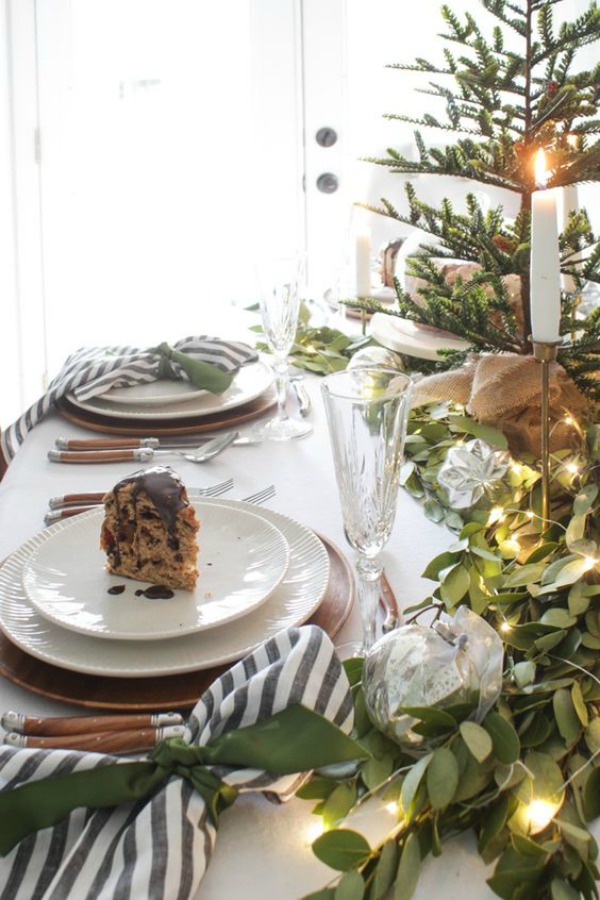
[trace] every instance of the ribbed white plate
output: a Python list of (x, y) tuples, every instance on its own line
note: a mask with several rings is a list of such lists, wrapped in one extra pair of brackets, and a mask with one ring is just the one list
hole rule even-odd
[[(173, 419), (214, 415), (243, 405), (257, 398), (267, 391), (273, 380), (273, 374), (271, 368), (261, 360), (242, 367), (237, 373), (230, 387), (218, 396), (206, 391), (198, 393), (196, 388), (190, 386), (197, 396), (191, 397), (184, 390), (184, 399), (174, 399), (168, 402), (160, 401), (159, 406), (144, 400), (140, 403), (133, 401), (115, 404), (102, 395), (83, 401), (77, 399), (73, 393), (66, 395), (69, 403), (88, 412), (126, 419)], [(173, 382), (168, 385), (168, 389), (172, 389)], [(131, 389), (118, 389), (122, 391)]]
[(287, 540), (290, 551), (289, 565), (284, 578), (264, 604), (250, 614), (223, 627), (206, 632), (163, 641), (122, 641), (102, 640), (76, 633), (55, 625), (38, 614), (27, 599), (22, 584), (23, 567), (43, 536), (43, 532), (32, 538), (10, 556), (0, 568), (0, 626), (9, 639), (29, 655), (68, 670), (113, 677), (153, 677), (206, 669), (239, 659), (278, 631), (304, 623), (318, 607), (325, 593), (329, 576), (329, 560), (325, 547), (311, 530), (284, 515), (237, 501), (218, 501), (203, 500), (202, 504), (219, 503), (235, 510), (252, 510), (279, 529)]
[[(98, 547), (104, 509), (94, 510), (91, 514), (62, 520), (41, 533), (39, 545), (32, 551), (23, 567), (23, 585), (27, 598), (41, 615), (64, 628), (102, 638), (122, 640), (154, 640), (190, 634), (220, 626), (246, 615), (264, 602), (284, 576), (289, 560), (289, 545), (280, 530), (253, 511), (230, 508), (222, 504), (209, 504), (199, 501), (195, 506), (201, 523), (199, 561), (201, 576), (194, 591), (175, 590), (170, 598), (153, 599), (141, 593), (149, 584), (106, 572), (106, 554)], [(116, 587), (124, 588), (120, 594), (108, 593)]]

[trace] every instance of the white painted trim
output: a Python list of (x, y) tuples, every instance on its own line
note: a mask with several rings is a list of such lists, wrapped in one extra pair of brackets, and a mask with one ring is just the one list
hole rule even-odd
[[(35, 144), (38, 125), (38, 96), (35, 27), (36, 8), (34, 0), (6, 0), (7, 87), (9, 96), (5, 111), (10, 130), (10, 174), (12, 178), (11, 204), (14, 212), (12, 218), (13, 280), (13, 313), (8, 322), (8, 339), (12, 346), (18, 390), (12, 390), (12, 399), (9, 403), (11, 418), (41, 395), (45, 387), (46, 367), (46, 352), (44, 326), (43, 266), (40, 219), (40, 168), (36, 161)], [(21, 409), (14, 410), (17, 403)]]

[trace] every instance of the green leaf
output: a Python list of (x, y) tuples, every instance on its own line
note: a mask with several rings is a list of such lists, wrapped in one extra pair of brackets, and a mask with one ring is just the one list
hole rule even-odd
[(470, 583), (470, 579), (469, 572), (461, 563), (449, 569), (444, 576), (440, 586), (440, 594), (443, 600), (451, 607), (456, 606), (468, 592)]
[(443, 520), (445, 515), (445, 510), (441, 503), (430, 496), (423, 505), (423, 510), (426, 517), (431, 521), (437, 523)]
[(435, 750), (430, 764), (427, 769), (426, 781), (429, 798), (432, 808), (436, 810), (443, 810), (450, 804), (456, 792), (459, 779), (459, 769), (458, 762), (453, 752), (444, 746)]
[(431, 762), (433, 754), (429, 753), (414, 763), (406, 775), (402, 783), (401, 794), (401, 805), (406, 817), (410, 814), (412, 804), (419, 786), (428, 766)]
[(552, 583), (544, 584), (540, 593), (548, 593), (557, 590), (557, 589), (574, 583), (583, 577), (584, 574), (589, 571), (589, 565), (587, 561), (584, 557), (579, 557), (574, 560), (567, 562), (562, 568)]
[(535, 647), (542, 652), (548, 652), (561, 643), (564, 638), (568, 633), (565, 629), (548, 634), (547, 634), (540, 638), (537, 638), (534, 642)]
[(543, 871), (544, 862), (542, 858), (531, 856), (523, 856), (509, 846), (501, 856), (496, 867), (494, 874), (487, 882), (493, 891), (506, 900), (524, 896), (528, 898), (539, 897), (539, 893), (530, 892), (526, 894), (516, 893), (521, 888), (536, 885)]
[(598, 495), (598, 486), (594, 484), (588, 484), (575, 496), (573, 503), (573, 513), (575, 516), (584, 515), (590, 510), (594, 501)]
[(568, 524), (565, 536), (565, 542), (569, 550), (574, 551), (573, 544), (583, 538), (585, 531), (586, 516), (582, 515), (574, 515)]
[(357, 867), (364, 863), (371, 856), (371, 848), (365, 838), (358, 832), (348, 829), (334, 829), (325, 832), (316, 839), (312, 846), (313, 851), (320, 860), (335, 870), (342, 871)]
[(546, 567), (544, 563), (536, 563), (522, 565), (516, 569), (504, 578), (504, 587), (514, 587), (525, 586), (531, 583), (539, 581)]
[(314, 776), (296, 791), (296, 796), (302, 799), (325, 799), (337, 785), (335, 779), (316, 776)]
[(440, 573), (441, 572), (456, 563), (456, 554), (446, 551), (431, 560), (422, 574), (422, 577), (438, 582)]
[(398, 712), (404, 713), (431, 725), (438, 731), (451, 729), (455, 727), (457, 723), (453, 716), (446, 711), (435, 707), (422, 707), (404, 706), (398, 708)]
[(559, 802), (564, 795), (564, 780), (560, 767), (548, 754), (536, 751), (532, 751), (525, 756), (524, 764), (528, 772), (527, 777), (516, 786), (515, 794), (521, 803), (528, 804), (533, 800), (540, 799), (550, 802)]
[(585, 728), (589, 722), (589, 716), (587, 707), (583, 697), (581, 687), (579, 683), (575, 682), (571, 689), (571, 696), (574, 708), (580, 721)]
[(393, 896), (393, 900), (408, 900), (412, 897), (417, 886), (421, 864), (421, 857), (418, 839), (412, 832), (405, 840), (396, 876), (395, 886)]
[(568, 882), (555, 878), (551, 883), (550, 889), (551, 891), (551, 900), (580, 900), (581, 895), (579, 891), (574, 889)]
[(490, 735), (484, 728), (473, 722), (465, 721), (460, 724), (460, 732), (470, 752), (478, 762), (482, 762), (489, 757), (493, 750), (493, 743)]
[(355, 783), (341, 783), (329, 794), (322, 808), (321, 813), (325, 827), (328, 828), (333, 824), (345, 818), (348, 813), (356, 801), (357, 793), (357, 789)]
[(507, 449), (508, 443), (505, 435), (493, 427), (481, 424), (467, 417), (462, 416), (452, 415), (449, 418), (452, 425), (472, 435), (481, 439), (495, 448), (502, 449)]
[(580, 616), (588, 610), (592, 599), (584, 593), (584, 589), (586, 586), (579, 581), (576, 585), (575, 583), (569, 592), (568, 602), (569, 606), (569, 611), (572, 616)]
[(518, 735), (511, 723), (493, 709), (486, 717), (482, 724), (484, 728), (489, 734), (492, 740), (494, 756), (501, 762), (505, 764), (510, 764), (515, 762), (519, 759), (520, 749), (520, 744)]
[(351, 686), (359, 683), (362, 679), (364, 660), (363, 658), (351, 658), (343, 661), (343, 666)]
[(566, 689), (560, 689), (553, 694), (552, 701), (554, 714), (558, 729), (565, 742), (568, 747), (572, 746), (580, 737), (582, 730), (582, 726), (575, 709), (570, 691)]
[(545, 611), (539, 620), (542, 624), (561, 629), (567, 629), (576, 624), (576, 619), (572, 617), (566, 609), (560, 608), (553, 608)]
[(592, 754), (600, 752), (600, 718), (597, 716), (591, 720), (591, 721), (585, 730), (584, 736), (587, 747)]
[(583, 646), (589, 649), (596, 650), (600, 650), (600, 638), (587, 632), (582, 635), (582, 642)]
[(390, 775), (394, 768), (394, 760), (390, 755), (386, 755), (380, 758), (373, 757), (364, 764), (361, 769), (361, 775), (364, 782), (369, 790), (374, 790), (382, 784)]
[(493, 804), (489, 806), (483, 819), (481, 832), (479, 838), (479, 851), (481, 855), (494, 839), (501, 833), (505, 826), (510, 813), (510, 799), (506, 794), (502, 794)]
[(345, 873), (336, 887), (334, 895), (334, 900), (363, 900), (365, 884), (362, 877), (356, 868)]
[(383, 900), (394, 881), (398, 864), (398, 858), (399, 854), (398, 847), (394, 839), (389, 839), (382, 847), (379, 860), (374, 875), (370, 896), (370, 900)]
[(532, 683), (535, 679), (536, 669), (535, 665), (532, 661), (528, 660), (517, 663), (513, 668), (513, 672), (516, 684), (520, 688)]
[(591, 834), (583, 828), (574, 825), (561, 819), (558, 815), (555, 820), (560, 827), (562, 832), (578, 842), (587, 842), (591, 840)]
[(587, 779), (583, 791), (583, 804), (586, 820), (591, 821), (600, 816), (600, 768), (594, 768)]

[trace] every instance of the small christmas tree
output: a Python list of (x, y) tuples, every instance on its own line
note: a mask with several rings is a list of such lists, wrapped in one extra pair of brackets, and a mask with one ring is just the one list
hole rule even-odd
[[(532, 193), (535, 189), (534, 155), (543, 148), (551, 171), (548, 188), (600, 181), (600, 121), (597, 111), (600, 88), (600, 64), (587, 71), (574, 71), (577, 51), (600, 38), (600, 13), (594, 1), (575, 21), (554, 25), (553, 6), (566, 0), (479, 0), (496, 21), (490, 37), (485, 37), (474, 15), (466, 13), (463, 24), (447, 5), (441, 8), (448, 32), (442, 37), (460, 50), (444, 49), (444, 63), (434, 64), (420, 58), (410, 65), (399, 64), (392, 68), (422, 73), (431, 79), (422, 92), (445, 103), (445, 119), (427, 113), (420, 118), (394, 114), (387, 117), (425, 128), (443, 129), (455, 139), (442, 149), (427, 146), (420, 130), (415, 131), (418, 162), (390, 149), (387, 157), (367, 160), (397, 173), (457, 176), (520, 195), (520, 209), (514, 221), (505, 220), (502, 205), (485, 212), (474, 193), (466, 195), (466, 213), (457, 213), (447, 198), (436, 208), (419, 200), (413, 184), (406, 183), (409, 212), (403, 215), (389, 200), (365, 208), (425, 231), (434, 239), (409, 260), (409, 272), (421, 281), (419, 304), (396, 282), (398, 305), (396, 315), (443, 329), (466, 339), (474, 351), (530, 354), (530, 234)], [(600, 400), (600, 379), (594, 376), (600, 368), (600, 308), (585, 317), (576, 312), (584, 284), (600, 281), (600, 241), (594, 236), (587, 213), (573, 210), (560, 239), (561, 269), (573, 288), (562, 294), (561, 333), (571, 336), (560, 349), (558, 359), (583, 394), (593, 401)], [(450, 276), (445, 260), (475, 263), (468, 277)], [(445, 354), (439, 366), (450, 367), (460, 364), (466, 355), (454, 352)], [(371, 302), (369, 308), (390, 312)]]

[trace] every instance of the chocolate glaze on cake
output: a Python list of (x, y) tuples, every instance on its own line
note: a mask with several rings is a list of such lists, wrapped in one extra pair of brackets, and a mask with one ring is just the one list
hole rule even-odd
[[(147, 469), (138, 471), (118, 482), (113, 489), (118, 517), (119, 509), (119, 494), (128, 485), (132, 485), (131, 497), (136, 508), (139, 493), (145, 492), (153, 503), (169, 535), (169, 547), (174, 550), (178, 549), (175, 533), (176, 514), (190, 503), (184, 498), (185, 488), (179, 476), (169, 467), (155, 466)], [(118, 558), (118, 545), (115, 553)]]

